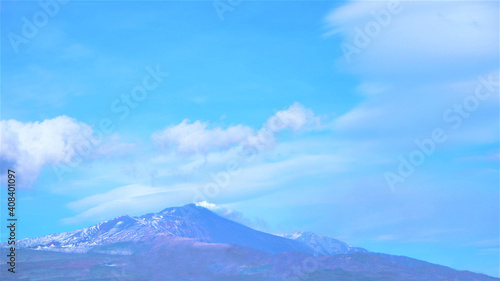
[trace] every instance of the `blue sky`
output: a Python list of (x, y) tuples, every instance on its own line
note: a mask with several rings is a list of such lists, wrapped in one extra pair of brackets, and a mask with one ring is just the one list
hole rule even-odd
[(19, 175), (19, 237), (33, 237), (81, 228), (122, 214), (137, 215), (198, 201), (206, 201), (242, 214), (248, 224), (275, 233), (305, 230), (331, 236), (370, 250), (413, 257), (457, 268), (499, 276), (499, 168), (498, 73), (499, 57), (498, 2), (484, 2), (356, 2), (258, 2), (244, 1), (219, 16), (212, 2), (70, 2), (51, 7), (54, 13), (30, 33), (24, 25), (46, 12), (38, 3), (2, 2), (1, 78), (2, 195), (5, 199), (5, 167), (13, 167)]

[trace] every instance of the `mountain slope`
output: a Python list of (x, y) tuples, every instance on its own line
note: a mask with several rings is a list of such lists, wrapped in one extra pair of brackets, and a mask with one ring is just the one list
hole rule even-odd
[[(96, 247), (84, 254), (20, 249), (18, 252), (17, 275), (0, 275), (2, 281), (21, 280), (65, 281), (69, 280), (146, 281), (172, 281), (183, 280), (210, 281), (219, 280), (272, 281), (276, 280), (339, 281), (498, 281), (498, 279), (465, 271), (460, 271), (404, 257), (370, 253), (356, 253), (347, 255), (315, 256), (298, 252), (287, 252), (276, 254), (271, 254), (236, 245), (200, 242), (193, 239), (162, 235), (150, 241), (134, 242), (123, 242)], [(0, 272), (6, 272), (7, 264), (0, 264)], [(8, 250), (0, 249), (0, 255), (4, 257)]]
[(329, 237), (322, 236), (311, 232), (295, 232), (291, 233), (282, 235), (280, 236), (297, 241), (299, 241), (311, 247), (314, 251), (314, 255), (325, 255), (348, 254), (360, 252), (369, 252), (363, 248), (353, 247), (339, 240)]

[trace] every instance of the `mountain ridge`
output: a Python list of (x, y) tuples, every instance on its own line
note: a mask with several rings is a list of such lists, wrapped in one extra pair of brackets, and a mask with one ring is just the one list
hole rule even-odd
[[(259, 231), (234, 221), (219, 216), (207, 209), (193, 204), (189, 204), (181, 207), (168, 207), (157, 213), (150, 213), (135, 217), (124, 215), (79, 230), (47, 235), (35, 238), (27, 238), (19, 240), (16, 244), (18, 247), (41, 250), (48, 250), (66, 252), (76, 252), (85, 253), (93, 247), (120, 242), (136, 242), (147, 237), (152, 237), (160, 234), (195, 239), (201, 242), (234, 244), (248, 247), (273, 254), (281, 252), (292, 251), (304, 252), (312, 255), (329, 254), (350, 253), (350, 246), (340, 241), (330, 238), (329, 239), (337, 241), (341, 247), (337, 249), (332, 249), (332, 245), (328, 246), (326, 243), (314, 244), (307, 241), (291, 239), (285, 235), (275, 235)], [(324, 237), (319, 235), (315, 237)]]

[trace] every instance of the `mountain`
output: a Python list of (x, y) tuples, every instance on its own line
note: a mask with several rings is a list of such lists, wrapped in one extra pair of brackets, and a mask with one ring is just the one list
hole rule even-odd
[(295, 232), (293, 233), (285, 234), (280, 236), (297, 241), (299, 241), (311, 247), (314, 251), (314, 255), (325, 255), (348, 254), (360, 252), (369, 252), (365, 249), (351, 246), (339, 240), (329, 237), (322, 236), (311, 232)]
[(150, 239), (161, 234), (174, 237), (192, 238), (200, 242), (235, 244), (270, 253), (293, 251), (303, 252), (313, 254), (314, 250), (307, 244), (255, 230), (243, 225), (221, 217), (206, 209), (192, 204), (181, 207), (168, 208), (158, 213), (153, 213), (138, 217), (122, 216), (84, 229), (63, 233), (49, 235), (32, 239), (23, 239), (16, 243), (19, 247), (38, 250), (42, 249), (55, 251), (76, 252), (86, 252), (94, 247), (121, 242), (135, 242)]
[[(8, 263), (0, 263), (0, 280), (41, 280), (45, 281), (88, 280), (146, 280), (157, 281), (180, 280), (246, 280), (251, 281), (296, 280), (388, 281), (492, 281), (500, 279), (465, 271), (461, 271), (409, 258), (370, 252), (364, 249), (352, 247), (338, 240), (308, 232), (295, 233), (278, 236), (258, 231), (221, 217), (204, 208), (192, 204), (181, 207), (168, 208), (160, 212), (137, 217), (123, 216), (80, 230), (17, 241), (16, 260), (16, 275), (6, 274)], [(8, 250), (5, 242), (0, 247), (0, 256), (6, 257)]]

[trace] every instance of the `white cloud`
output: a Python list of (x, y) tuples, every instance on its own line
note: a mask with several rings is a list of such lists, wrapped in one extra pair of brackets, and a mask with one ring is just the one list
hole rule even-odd
[(274, 132), (278, 132), (286, 129), (290, 129), (294, 131), (298, 131), (304, 129), (307, 125), (312, 126), (319, 125), (319, 118), (315, 116), (312, 110), (306, 108), (298, 102), (294, 102), (288, 109), (279, 111), (269, 118), (264, 126)]
[(51, 119), (47, 119), (41, 122), (21, 122), (13, 119), (0, 121), (1, 139), (1, 157), (3, 164), (15, 168), (19, 173), (23, 175), (22, 179), (26, 181), (26, 184), (33, 184), (42, 168), (46, 165), (53, 165), (74, 162), (80, 159), (93, 159), (111, 154), (122, 153), (125, 149), (130, 149), (131, 145), (122, 143), (116, 133), (105, 140), (99, 138), (94, 132), (91, 126), (64, 115)]
[(243, 213), (236, 211), (226, 207), (205, 201), (194, 203), (198, 206), (203, 207), (215, 213), (220, 216), (225, 218), (259, 230), (263, 230), (268, 227), (267, 223), (261, 218), (257, 218), (254, 220), (249, 219), (244, 216)]
[(162, 147), (165, 148), (175, 147), (177, 151), (182, 154), (194, 154), (198, 153), (205, 154), (212, 150), (226, 149), (245, 140), (248, 136), (252, 134), (252, 129), (242, 125), (231, 126), (226, 129), (223, 129), (219, 127), (209, 128), (209, 122), (202, 122), (198, 120), (192, 123), (189, 120), (185, 119), (179, 125), (170, 126), (163, 130), (158, 132), (155, 132), (152, 137), (153, 141)]
[(88, 125), (66, 116), (60, 116), (53, 119), (48, 119), (41, 122), (29, 122), (25, 123), (14, 120), (3, 120), (0, 122), (1, 134), (1, 156), (2, 160), (12, 165), (29, 181), (33, 181), (37, 176), (43, 166), (49, 164), (55, 164), (69, 162), (78, 153), (80, 149), (84, 150), (92, 135), (92, 128)]
[(207, 209), (217, 214), (222, 217), (235, 221), (243, 223), (242, 218), (243, 220), (243, 215), (240, 213), (225, 207), (204, 201), (200, 201), (202, 202), (195, 202), (196, 206), (199, 206)]
[(153, 141), (160, 147), (164, 149), (174, 149), (180, 154), (188, 155), (195, 154), (200, 154), (207, 155), (209, 152), (227, 150), (231, 148), (245, 143), (250, 144), (254, 144), (258, 143), (266, 146), (275, 141), (275, 134), (284, 130), (289, 129), (295, 132), (302, 130), (309, 126), (313, 127), (319, 124), (319, 118), (315, 116), (313, 112), (298, 103), (294, 103), (288, 109), (279, 111), (268, 119), (264, 124), (262, 128), (255, 133), (253, 129), (245, 125), (240, 124), (231, 126), (225, 129), (218, 127), (211, 128), (209, 122), (196, 121), (192, 122), (186, 119), (179, 124), (170, 126), (163, 130), (155, 132), (152, 136)]

